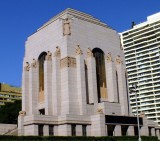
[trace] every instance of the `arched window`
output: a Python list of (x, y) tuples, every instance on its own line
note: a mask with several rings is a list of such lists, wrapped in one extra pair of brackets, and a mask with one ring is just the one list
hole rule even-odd
[(42, 53), (41, 53), (38, 59), (39, 65), (39, 102), (43, 102), (44, 100), (44, 64), (45, 58), (47, 54), (48, 53), (44, 52)]
[(96, 68), (97, 84), (98, 100), (99, 103), (101, 100), (101, 98), (104, 99), (108, 98), (107, 97), (107, 91), (106, 87), (107, 89), (106, 82), (106, 77), (105, 66), (104, 53), (101, 49), (97, 48), (95, 48), (91, 51), (93, 52), (93, 56), (95, 57), (96, 64)]

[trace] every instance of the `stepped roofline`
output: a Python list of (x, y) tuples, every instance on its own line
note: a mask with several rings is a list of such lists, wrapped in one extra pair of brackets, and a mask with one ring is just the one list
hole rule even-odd
[(110, 27), (106, 24), (100, 21), (99, 19), (95, 18), (94, 17), (90, 15), (76, 10), (69, 8), (67, 8), (67, 9), (63, 11), (57, 15), (52, 18), (41, 27), (36, 31), (38, 31), (42, 29), (58, 19), (62, 19), (60, 18), (63, 17), (65, 15), (70, 15), (74, 17), (88, 22), (99, 25), (104, 27), (112, 29), (110, 28), (112, 27)]

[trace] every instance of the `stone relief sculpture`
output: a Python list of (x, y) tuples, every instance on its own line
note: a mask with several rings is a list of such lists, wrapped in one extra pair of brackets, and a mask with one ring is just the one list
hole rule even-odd
[(87, 50), (87, 57), (93, 57), (93, 54), (91, 49), (89, 47)]
[(56, 50), (54, 53), (55, 58), (56, 57), (60, 57), (61, 54), (60, 49), (57, 45)]
[(103, 110), (100, 106), (97, 110), (97, 113), (102, 114), (103, 114)]
[(62, 69), (63, 68), (70, 67), (75, 68), (76, 66), (76, 58), (70, 57), (66, 57), (60, 60), (60, 68)]
[(25, 71), (29, 71), (30, 67), (30, 66), (29, 62), (26, 62), (26, 66), (24, 68)]
[(83, 53), (80, 47), (80, 45), (77, 45), (76, 50), (76, 55), (82, 55)]
[(37, 63), (35, 59), (34, 58), (32, 64), (31, 62), (31, 67), (34, 68), (38, 67), (37, 66)]
[(123, 62), (120, 56), (118, 55), (116, 59), (116, 64), (123, 64)]
[(20, 111), (19, 114), (21, 116), (25, 116), (26, 114), (26, 112), (24, 111)]
[(65, 20), (64, 18), (63, 27), (63, 33), (64, 37), (66, 35), (71, 35), (71, 31), (70, 22), (68, 18), (66, 18)]
[(52, 53), (49, 51), (48, 51), (45, 59), (49, 61), (53, 60), (52, 59)]
[(108, 53), (106, 57), (108, 63), (109, 62), (113, 62), (112, 58), (111, 53)]

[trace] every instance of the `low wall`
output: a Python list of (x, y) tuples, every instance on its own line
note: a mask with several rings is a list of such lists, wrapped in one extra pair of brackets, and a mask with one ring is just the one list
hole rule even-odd
[(18, 126), (15, 124), (0, 124), (0, 135), (2, 135), (7, 132), (16, 128)]

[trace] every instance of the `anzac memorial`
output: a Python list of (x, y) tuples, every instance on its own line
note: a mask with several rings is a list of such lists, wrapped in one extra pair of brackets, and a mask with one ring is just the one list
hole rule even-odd
[[(137, 121), (137, 117), (133, 115), (129, 103), (129, 101), (126, 68), (124, 58), (123, 50), (120, 43), (120, 38), (118, 33), (106, 24), (95, 18), (90, 15), (71, 9), (67, 9), (51, 19), (41, 27), (27, 39), (25, 46), (25, 53), (23, 63), (22, 97), (22, 111), (20, 111), (18, 119), (18, 135), (36, 135), (46, 136), (50, 135), (61, 136), (118, 136), (129, 135), (131, 136), (138, 135)], [(145, 116), (141, 115), (139, 118), (140, 128), (141, 135), (148, 136), (159, 136), (159, 127), (153, 121), (147, 120)]]

